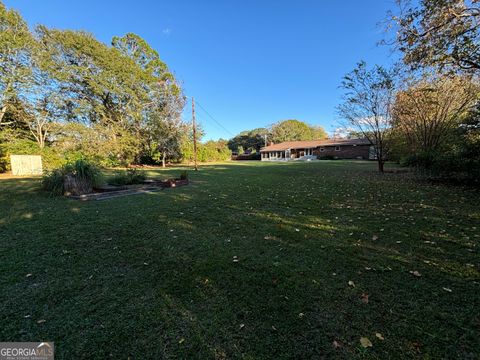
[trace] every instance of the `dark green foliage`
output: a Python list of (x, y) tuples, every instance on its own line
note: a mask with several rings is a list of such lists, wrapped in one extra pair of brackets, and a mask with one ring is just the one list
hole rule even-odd
[(188, 172), (185, 170), (180, 173), (180, 177), (178, 177), (182, 180), (188, 180)]
[(249, 154), (242, 154), (236, 155), (233, 157), (231, 157), (235, 160), (261, 160), (261, 153), (253, 153)]
[(128, 169), (125, 171), (116, 171), (113, 177), (109, 181), (110, 184), (115, 185), (128, 185), (139, 184), (143, 182), (146, 178), (143, 172), (137, 169), (133, 168), (134, 169)]
[(87, 161), (81, 159), (72, 163), (68, 163), (57, 169), (47, 172), (42, 179), (42, 185), (43, 189), (49, 192), (53, 195), (62, 195), (68, 192), (73, 192), (76, 190), (70, 187), (73, 179), (76, 184), (75, 185), (83, 188), (84, 189), (92, 189), (93, 187), (100, 186), (103, 182), (103, 174), (97, 166)]
[[(188, 174), (195, 185), (155, 193), (88, 202), (42, 196), (37, 179), (0, 179), (0, 338), (21, 341), (55, 340), (57, 359), (65, 359), (229, 359), (479, 359), (480, 341), (478, 334), (478, 305), (480, 301), (479, 242), (480, 192), (467, 188), (413, 181), (410, 174), (376, 174), (374, 162), (341, 160), (332, 162), (286, 163), (249, 162), (204, 166)], [(150, 178), (176, 178), (184, 168), (145, 171)], [(359, 339), (368, 336), (374, 347), (362, 350)], [(362, 302), (362, 294), (369, 294), (369, 304)], [(377, 332), (384, 336), (383, 342), (374, 336)], [(417, 271), (422, 275), (416, 278), (409, 271)], [(342, 345), (335, 349), (332, 341)]]
[(480, 185), (480, 152), (478, 148), (472, 149), (462, 147), (455, 150), (442, 152), (419, 153), (402, 158), (400, 162), (401, 166), (409, 166), (415, 168), (418, 174), (426, 178), (438, 180), (462, 182), (466, 183)]
[(268, 137), (270, 132), (269, 129), (263, 128), (259, 128), (254, 130), (244, 131), (228, 141), (228, 147), (232, 152), (236, 152), (240, 154), (246, 151), (255, 152), (259, 152), (261, 148), (265, 146), (265, 136)]
[(3, 163), (4, 171), (10, 170), (10, 155), (42, 155), (42, 164), (44, 169), (48, 170), (60, 167), (65, 163), (64, 157), (52, 148), (50, 147), (39, 148), (38, 143), (32, 140), (21, 138), (14, 138), (4, 142), (0, 142), (0, 169)]
[(335, 156), (331, 155), (320, 155), (320, 159), (325, 160), (335, 160)]
[(55, 196), (59, 196), (64, 194), (64, 184), (65, 178), (64, 168), (56, 169), (46, 172), (42, 179), (42, 188), (50, 193)]

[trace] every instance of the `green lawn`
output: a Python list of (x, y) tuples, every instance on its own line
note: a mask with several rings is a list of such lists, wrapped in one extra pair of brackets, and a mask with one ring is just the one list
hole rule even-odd
[[(62, 198), (51, 198), (39, 191), (39, 179), (0, 179), (0, 341), (55, 341), (57, 359), (177, 359), (240, 359), (317, 359), (322, 357), (357, 358), (470, 358), (480, 358), (480, 271), (479, 264), (480, 194), (473, 189), (415, 182), (406, 174), (376, 174), (374, 163), (360, 162), (325, 161), (313, 163), (268, 164), (255, 162), (202, 166), (198, 173), (190, 172), (191, 186), (102, 201), (83, 202)], [(179, 168), (148, 173), (160, 177), (179, 175)], [(359, 338), (368, 337), (374, 347), (362, 348)]]

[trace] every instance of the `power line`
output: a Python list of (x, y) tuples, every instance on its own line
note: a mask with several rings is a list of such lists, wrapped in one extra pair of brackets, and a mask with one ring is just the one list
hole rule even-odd
[(234, 134), (227, 129), (218, 121), (198, 102), (198, 100), (195, 101), (195, 102), (211, 119), (220, 127), (230, 135), (233, 137), (235, 136)]

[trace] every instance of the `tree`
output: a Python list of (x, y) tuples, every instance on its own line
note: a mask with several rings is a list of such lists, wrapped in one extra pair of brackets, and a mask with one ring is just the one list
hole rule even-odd
[(168, 70), (168, 66), (160, 59), (158, 52), (151, 47), (145, 40), (136, 34), (132, 33), (128, 33), (122, 37), (115, 36), (112, 40), (112, 46), (120, 51), (124, 55), (132, 59), (150, 78), (149, 84), (161, 81), (170, 83), (173, 85), (177, 85), (174, 80), (172, 73)]
[[(59, 108), (63, 113), (62, 117), (68, 121), (77, 121), (92, 125), (99, 125), (106, 128), (111, 137), (110, 141), (118, 143), (113, 148), (119, 151), (114, 157), (122, 161), (139, 161), (143, 151), (150, 146), (146, 143), (151, 140), (152, 121), (157, 121), (166, 114), (165, 109), (173, 97), (178, 104), (183, 104), (181, 90), (166, 65), (160, 59), (158, 53), (154, 50), (140, 37), (131, 33), (121, 37), (114, 37), (111, 47), (98, 41), (90, 34), (84, 32), (52, 30), (40, 25), (37, 29), (39, 39), (45, 48), (42, 66), (57, 83), (59, 89), (63, 96)], [(130, 157), (132, 145), (137, 149), (133, 159)], [(163, 134), (167, 128), (163, 126), (162, 131), (157, 127), (155, 131)], [(158, 145), (160, 139), (155, 139)]]
[(23, 100), (23, 95), (26, 88), (30, 85), (32, 72), (31, 71), (31, 53), (35, 45), (34, 39), (26, 23), (16, 11), (12, 10), (7, 10), (4, 4), (0, 1), (0, 103), (0, 127), (7, 125), (12, 124), (15, 119), (4, 121), (8, 111), (13, 112), (12, 105), (19, 101)]
[(284, 120), (286, 121), (281, 121), (275, 124), (271, 127), (271, 140), (276, 143), (281, 142), (287, 141), (308, 140), (312, 140), (318, 138), (325, 138), (326, 134), (324, 130), (320, 127), (312, 127), (305, 123), (301, 121), (297, 120)]
[[(172, 124), (172, 116), (179, 117), (185, 103), (181, 90), (167, 66), (160, 58), (159, 54), (143, 39), (139, 36), (133, 33), (129, 33), (122, 37), (114, 37), (112, 40), (112, 46), (120, 51), (120, 53), (134, 61), (140, 71), (138, 75), (143, 80), (137, 84), (145, 91), (145, 95), (148, 99), (143, 105), (147, 112), (146, 123), (142, 123), (142, 117), (135, 124), (135, 130), (138, 136), (143, 126), (149, 122), (148, 116), (154, 116), (158, 122), (158, 115), (161, 114), (168, 117), (165, 124), (163, 124), (161, 134), (166, 137), (164, 141), (157, 138), (156, 140), (164, 144), (171, 143), (171, 138), (177, 138), (175, 132), (179, 124)], [(162, 164), (165, 164), (165, 157), (169, 156), (165, 147)], [(171, 129), (173, 133), (169, 134), (164, 133), (167, 129)], [(154, 109), (153, 113), (150, 109)]]
[[(113, 38), (111, 46), (98, 41), (92, 34), (80, 31), (50, 29), (40, 24), (32, 33), (27, 24), (17, 12), (7, 9), (0, 0), (0, 138), (2, 142), (14, 140), (29, 141), (33, 139), (41, 150), (48, 147), (58, 150), (62, 149), (62, 156), (79, 152), (89, 157), (97, 159), (107, 165), (127, 164), (139, 160), (146, 150), (154, 152), (165, 160), (171, 157), (180, 157), (174, 147), (184, 135), (178, 133), (186, 130), (181, 123), (181, 113), (185, 102), (180, 85), (156, 51), (141, 37), (132, 33)], [(53, 134), (54, 128), (58, 133)]]
[(311, 130), (312, 136), (311, 134), (312, 140), (321, 140), (329, 138), (325, 130), (320, 126), (310, 126)]
[(93, 123), (101, 123), (107, 126), (114, 124), (126, 129), (131, 128), (142, 115), (143, 106), (147, 99), (147, 91), (143, 86), (143, 74), (134, 61), (116, 49), (107, 46), (94, 38), (91, 34), (79, 31), (62, 30), (52, 30), (40, 25), (37, 30), (39, 35), (39, 40), (46, 48), (43, 65), (52, 77), (58, 81), (60, 89), (64, 95), (64, 108), (68, 111), (66, 115), (69, 120), (75, 120)]
[(341, 86), (345, 91), (342, 104), (338, 106), (339, 115), (346, 121), (346, 126), (354, 130), (359, 132), (372, 143), (380, 172), (384, 172), (384, 164), (388, 151), (388, 133), (391, 127), (392, 113), (392, 108), (395, 96), (395, 71), (386, 69), (376, 64), (372, 69), (368, 69), (366, 62), (360, 62), (355, 69), (344, 77)]
[(421, 0), (415, 5), (409, 0), (397, 0), (399, 14), (390, 16), (396, 35), (395, 43), (404, 55), (404, 62), (414, 68), (436, 66), (443, 68), (449, 67), (458, 71), (480, 71), (480, 8), (477, 0)]
[(262, 147), (265, 146), (265, 136), (269, 137), (269, 130), (265, 128), (259, 128), (251, 130), (244, 131), (228, 141), (228, 146), (230, 150), (236, 152), (240, 153), (246, 151), (244, 150), (259, 152)]
[(433, 154), (446, 144), (453, 130), (457, 128), (461, 120), (477, 100), (478, 87), (466, 77), (451, 77), (434, 75), (432, 79), (426, 76), (421, 79), (412, 81), (406, 90), (397, 93), (393, 110), (393, 125), (405, 138), (412, 154)]
[(155, 160), (161, 159), (162, 166), (166, 167), (166, 160), (173, 158), (179, 159), (181, 157), (182, 143), (182, 138), (188, 131), (188, 125), (183, 122), (181, 118), (181, 114), (185, 103), (185, 98), (177, 96), (177, 92), (173, 93), (165, 92), (163, 97), (160, 102), (150, 109), (147, 130), (149, 137), (148, 147), (152, 150), (152, 154)]
[(212, 140), (199, 144), (198, 153), (198, 160), (201, 162), (224, 161), (231, 159), (231, 152), (227, 145), (227, 140), (220, 139), (216, 141)]

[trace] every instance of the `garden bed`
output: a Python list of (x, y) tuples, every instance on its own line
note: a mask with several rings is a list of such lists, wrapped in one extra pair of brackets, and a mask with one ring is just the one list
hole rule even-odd
[(152, 179), (144, 180), (141, 184), (125, 185), (116, 186), (109, 184), (95, 188), (92, 193), (80, 195), (70, 195), (66, 197), (74, 199), (86, 201), (89, 200), (104, 200), (117, 197), (131, 195), (149, 193), (160, 191), (166, 188), (178, 187), (188, 185), (189, 183), (188, 179), (170, 179), (166, 180)]

